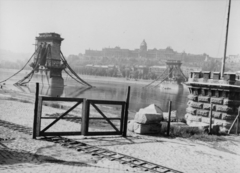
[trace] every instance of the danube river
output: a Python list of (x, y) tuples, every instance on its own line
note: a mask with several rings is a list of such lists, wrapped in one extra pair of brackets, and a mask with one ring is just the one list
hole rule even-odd
[[(94, 76), (80, 76), (94, 87), (90, 89), (87, 89), (74, 81), (67, 77), (64, 77), (65, 88), (52, 88), (47, 85), (47, 81), (45, 75), (41, 74), (35, 75), (27, 87), (15, 87), (13, 84), (24, 77), (29, 71), (22, 71), (21, 73), (15, 76), (9, 80), (5, 82), (7, 88), (20, 92), (35, 93), (35, 82), (39, 81), (40, 85), (40, 94), (42, 95), (55, 96), (66, 97), (87, 98), (91, 99), (114, 100), (126, 100), (127, 90), (128, 86), (132, 87), (131, 88), (130, 99), (130, 105), (129, 109), (135, 112), (142, 108), (154, 103), (160, 107), (162, 111), (167, 112), (168, 108), (168, 101), (171, 100), (172, 102), (172, 110), (177, 110), (177, 118), (183, 118), (185, 114), (185, 111), (188, 99), (186, 98), (189, 93), (188, 88), (184, 85), (179, 85), (175, 84), (172, 86), (168, 86), (162, 85), (158, 87), (143, 87), (152, 81), (143, 81), (127, 80), (123, 78), (113, 78)], [(12, 70), (0, 69), (0, 81), (4, 80), (16, 72), (16, 70)], [(40, 83), (43, 81), (44, 84)]]

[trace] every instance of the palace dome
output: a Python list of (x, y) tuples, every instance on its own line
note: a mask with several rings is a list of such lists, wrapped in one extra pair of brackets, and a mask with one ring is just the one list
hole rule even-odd
[(145, 40), (144, 39), (140, 45), (140, 50), (143, 51), (147, 51), (147, 44)]

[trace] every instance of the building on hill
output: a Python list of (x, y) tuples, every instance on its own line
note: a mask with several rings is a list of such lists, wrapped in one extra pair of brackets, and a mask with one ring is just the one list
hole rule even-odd
[(229, 55), (229, 57), (227, 57), (226, 62), (227, 63), (240, 63), (240, 55)]
[(96, 58), (100, 57), (117, 58), (139, 58), (152, 59), (167, 60), (172, 59), (176, 60), (180, 60), (184, 62), (193, 63), (203, 63), (206, 59), (207, 56), (209, 59), (209, 56), (205, 54), (196, 55), (192, 54), (188, 54), (184, 52), (180, 53), (179, 53), (175, 51), (170, 47), (165, 48), (167, 49), (155, 49), (157, 48), (152, 49), (148, 49), (147, 44), (145, 40), (143, 40), (140, 44), (139, 49), (132, 50), (128, 49), (123, 49), (119, 47), (111, 48), (104, 48), (101, 50), (85, 50), (85, 54), (84, 57), (87, 58)]
[(240, 70), (240, 65), (239, 67), (240, 61), (240, 55), (229, 55), (226, 59), (226, 70), (229, 71), (233, 72), (238, 71)]

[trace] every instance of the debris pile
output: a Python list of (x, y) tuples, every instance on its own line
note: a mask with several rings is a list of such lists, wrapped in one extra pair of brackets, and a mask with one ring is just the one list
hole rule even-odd
[(163, 121), (163, 113), (160, 108), (155, 105), (156, 104), (152, 104), (147, 107), (139, 110), (135, 115), (134, 120), (130, 120), (128, 123), (128, 130), (139, 134), (150, 134), (159, 133), (161, 129), (161, 121)]

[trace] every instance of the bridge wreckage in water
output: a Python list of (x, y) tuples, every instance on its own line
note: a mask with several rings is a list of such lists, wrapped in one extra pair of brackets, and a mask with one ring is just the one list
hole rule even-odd
[(158, 75), (158, 77), (147, 85), (144, 87), (152, 87), (150, 86), (158, 87), (161, 89), (159, 90), (164, 90), (164, 92), (174, 94), (172, 93), (176, 93), (176, 94), (183, 91), (183, 87), (182, 83), (187, 81), (187, 77), (184, 74), (181, 69), (182, 62), (179, 60), (167, 60), (166, 63), (166, 67), (167, 67), (163, 72)]
[(31, 81), (32, 77), (37, 73), (41, 73), (41, 74), (45, 73), (47, 80), (49, 86), (56, 87), (63, 87), (64, 85), (64, 81), (62, 75), (62, 71), (63, 69), (66, 73), (68, 75), (73, 79), (84, 86), (88, 87), (86, 88), (91, 88), (92, 86), (88, 83), (79, 77), (75, 71), (70, 67), (62, 53), (60, 47), (61, 47), (61, 43), (64, 39), (60, 37), (60, 35), (56, 33), (40, 33), (38, 37), (36, 37), (36, 42), (35, 46), (36, 46), (34, 54), (31, 57), (28, 62), (30, 62), (33, 57), (33, 62), (29, 64), (32, 68), (31, 72), (27, 74), (24, 78), (18, 81), (15, 85), (20, 86), (24, 86)]

